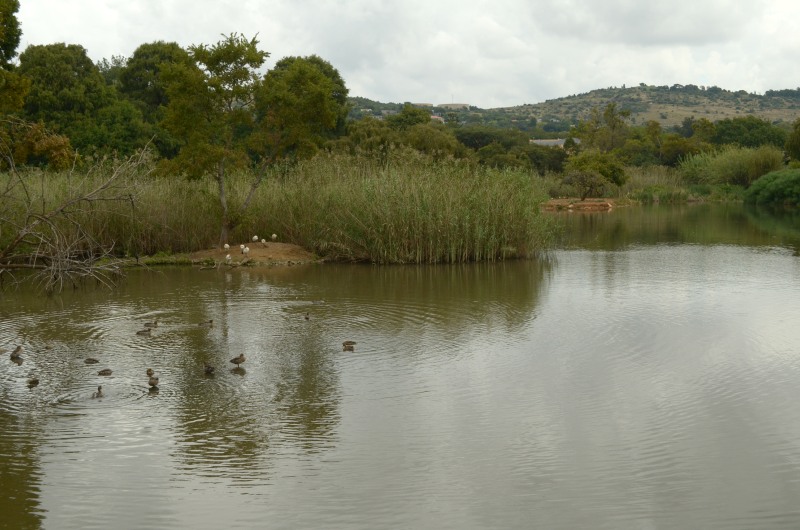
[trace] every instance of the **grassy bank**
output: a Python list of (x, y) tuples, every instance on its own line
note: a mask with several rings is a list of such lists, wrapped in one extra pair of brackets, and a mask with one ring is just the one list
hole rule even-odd
[[(540, 180), (525, 172), (481, 169), (456, 162), (434, 163), (409, 152), (383, 166), (373, 161), (353, 157), (321, 156), (292, 168), (275, 168), (259, 189), (251, 205), (231, 234), (230, 244), (248, 241), (253, 234), (279, 234), (281, 241), (295, 243), (330, 259), (369, 261), (379, 263), (448, 263), (530, 256), (548, 247), (556, 228), (550, 219), (540, 214), (539, 205), (546, 197)], [(70, 223), (82, 225), (97, 242), (113, 246), (116, 255), (146, 255), (191, 252), (217, 245), (221, 218), (216, 183), (209, 179), (190, 181), (177, 177), (156, 177), (144, 171), (134, 171), (118, 181), (105, 195), (114, 201), (86, 201), (75, 207)], [(7, 217), (17, 224), (32, 210), (41, 213), (98, 184), (107, 176), (107, 169), (99, 168), (85, 175), (30, 173), (25, 176), (26, 187), (17, 186), (5, 200), (9, 205)], [(244, 200), (252, 175), (239, 174), (231, 176), (227, 199), (234, 208)], [(0, 249), (13, 232), (7, 222), (0, 235)]]

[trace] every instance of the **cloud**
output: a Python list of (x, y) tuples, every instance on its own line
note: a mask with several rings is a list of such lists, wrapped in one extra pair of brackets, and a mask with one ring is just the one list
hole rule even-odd
[(786, 22), (800, 19), (800, 7), (787, 0), (740, 2), (736, 0), (672, 0), (668, 2), (562, 0), (409, 0), (402, 1), (344, 0), (336, 3), (317, 0), (141, 0), (132, 3), (112, 0), (36, 0), (21, 3), (19, 17), (23, 32), (22, 46), (60, 42), (83, 44), (94, 61), (114, 55), (130, 56), (139, 45), (158, 40), (174, 41), (183, 46), (215, 43), (225, 34), (235, 32), (258, 37), (263, 49), (270, 52), (268, 67), (287, 55), (320, 55), (341, 72), (352, 94), (387, 102), (465, 102), (485, 108), (533, 103), (600, 88), (642, 83), (716, 85), (726, 89), (756, 91), (800, 86), (800, 71), (795, 66), (800, 37)]
[(580, 41), (623, 44), (637, 46), (658, 46), (671, 45), (696, 46), (728, 42), (736, 39), (746, 32), (754, 20), (762, 16), (766, 7), (764, 1), (755, 0), (746, 3), (732, 2), (728, 0), (675, 0), (668, 2), (642, 2), (635, 0), (607, 0), (603, 2), (580, 0), (541, 0), (535, 7), (536, 21), (545, 32), (561, 37), (567, 36)]

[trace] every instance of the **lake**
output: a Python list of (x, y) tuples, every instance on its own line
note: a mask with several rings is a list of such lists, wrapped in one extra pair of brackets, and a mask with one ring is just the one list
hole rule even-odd
[[(214, 270), (175, 268), (131, 272), (115, 291), (92, 287), (51, 297), (6, 287), (0, 301), (0, 447), (0, 528), (361, 528), (736, 529), (800, 527), (800, 227), (797, 215), (772, 216), (733, 206), (688, 206), (620, 209), (600, 214), (557, 214), (566, 227), (560, 247), (538, 260), (452, 266), (385, 266), (324, 264), (256, 269)], [(147, 367), (159, 375), (158, 390), (149, 388)], [(149, 337), (135, 333), (152, 320), (159, 320)], [(21, 343), (22, 363), (9, 361), (9, 352)], [(228, 360), (243, 353), (247, 360), (238, 368)], [(344, 340), (356, 341), (352, 351), (343, 351)], [(104, 397), (91, 397), (101, 384)]]

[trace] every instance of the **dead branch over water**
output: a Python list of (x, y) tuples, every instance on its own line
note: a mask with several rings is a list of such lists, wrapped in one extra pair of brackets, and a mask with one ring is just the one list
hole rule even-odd
[[(121, 161), (98, 163), (88, 175), (77, 176), (71, 171), (68, 195), (62, 201), (48, 203), (48, 175), (43, 172), (19, 172), (13, 162), (10, 149), (0, 139), (0, 155), (4, 158), (8, 169), (3, 178), (0, 194), (0, 266), (0, 277), (9, 276), (13, 282), (31, 279), (48, 292), (57, 292), (90, 279), (110, 288), (120, 277), (123, 260), (113, 257), (113, 243), (104, 245), (92, 233), (86, 222), (99, 203), (119, 203), (119, 209), (134, 211), (134, 196), (129, 187), (128, 180), (133, 175), (148, 172), (147, 150)], [(110, 175), (91, 187), (87, 187), (90, 174), (97, 171), (108, 171)], [(36, 274), (15, 276), (13, 271), (32, 270)]]

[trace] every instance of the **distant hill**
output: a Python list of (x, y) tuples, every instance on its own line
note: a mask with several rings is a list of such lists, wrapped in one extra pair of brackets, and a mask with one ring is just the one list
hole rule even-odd
[[(800, 117), (800, 89), (769, 90), (763, 95), (749, 93), (742, 90), (734, 92), (714, 86), (708, 87), (692, 85), (652, 86), (643, 83), (635, 87), (612, 87), (546, 101), (539, 103), (492, 109), (482, 109), (475, 107), (464, 109), (450, 109), (434, 106), (430, 107), (434, 113), (446, 117), (457, 118), (462, 123), (478, 123), (500, 127), (552, 133), (556, 134), (587, 118), (593, 108), (603, 108), (610, 102), (616, 102), (620, 108), (631, 110), (630, 124), (640, 125), (652, 120), (659, 122), (665, 129), (681, 124), (686, 117), (705, 118), (713, 122), (728, 118), (756, 116), (776, 124), (790, 124)], [(376, 114), (400, 110), (402, 104), (376, 102), (362, 98), (350, 98), (353, 106), (350, 117), (356, 119), (371, 113)]]

